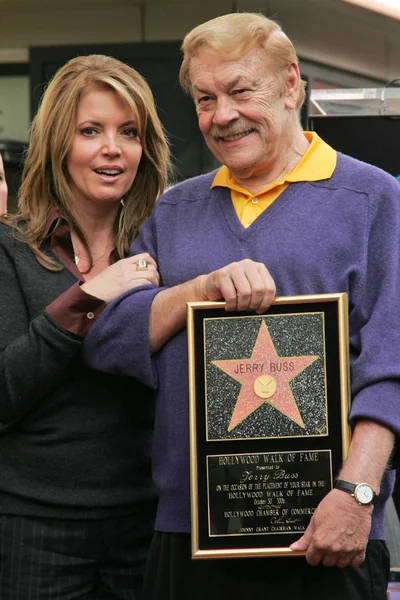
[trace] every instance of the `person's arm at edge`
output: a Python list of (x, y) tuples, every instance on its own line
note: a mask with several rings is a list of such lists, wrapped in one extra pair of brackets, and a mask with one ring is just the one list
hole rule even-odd
[[(400, 271), (399, 235), (400, 231), (399, 186), (395, 180), (370, 171), (368, 203), (368, 217), (365, 221), (365, 247), (361, 265), (359, 283), (354, 289), (353, 308), (350, 314), (351, 343), (355, 353), (352, 372), (352, 401), (350, 419), (354, 431), (347, 458), (338, 477), (352, 483), (366, 482), (378, 492), (393, 448), (395, 435), (399, 435), (400, 425), (398, 406), (399, 383), (398, 366), (399, 333), (398, 324), (399, 317), (398, 286)], [(319, 504), (303, 537), (290, 547), (294, 550), (307, 550), (307, 561), (314, 566), (321, 560), (324, 565), (344, 567), (348, 564), (356, 566), (363, 562), (371, 526), (372, 506), (359, 506), (348, 493), (334, 488)]]

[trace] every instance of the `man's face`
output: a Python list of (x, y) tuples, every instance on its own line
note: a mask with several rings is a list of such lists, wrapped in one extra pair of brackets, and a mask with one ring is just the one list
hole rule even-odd
[(221, 163), (225, 164), (236, 178), (247, 178), (272, 172), (277, 161), (291, 144), (292, 128), (291, 119), (296, 99), (283, 93), (281, 80), (265, 66), (265, 55), (260, 49), (254, 49), (246, 55), (234, 60), (227, 60), (203, 51), (191, 60), (190, 73), (192, 88), (200, 129), (210, 150)]
[(8, 190), (5, 175), (2, 157), (0, 156), (0, 215), (5, 213), (7, 209), (7, 202)]

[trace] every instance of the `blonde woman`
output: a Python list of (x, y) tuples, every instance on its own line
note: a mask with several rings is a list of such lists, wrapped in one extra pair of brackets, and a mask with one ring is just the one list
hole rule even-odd
[(148, 85), (135, 70), (112, 58), (97, 55), (75, 58), (59, 70), (47, 88), (32, 127), (20, 194), (18, 214), (0, 218), (0, 277), (2, 291), (0, 301), (0, 529), (0, 598), (54, 600), (59, 598), (140, 599), (142, 570), (151, 533), (155, 495), (151, 482), (149, 451), (154, 405), (149, 392), (134, 380), (96, 373), (81, 362), (80, 353), (84, 337), (107, 304), (134, 287), (159, 284), (157, 265), (146, 252), (127, 258), (129, 246), (166, 184), (169, 161), (168, 148)]

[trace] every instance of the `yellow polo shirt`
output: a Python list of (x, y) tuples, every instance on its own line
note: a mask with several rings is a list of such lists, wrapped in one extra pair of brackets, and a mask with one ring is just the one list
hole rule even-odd
[(311, 181), (318, 181), (330, 178), (336, 166), (337, 154), (335, 150), (321, 139), (315, 132), (303, 132), (310, 144), (306, 152), (292, 170), (281, 178), (255, 194), (252, 194), (235, 182), (227, 166), (222, 166), (216, 174), (211, 187), (220, 186), (229, 188), (231, 192), (231, 198), (238, 218), (245, 227), (249, 226), (292, 182)]

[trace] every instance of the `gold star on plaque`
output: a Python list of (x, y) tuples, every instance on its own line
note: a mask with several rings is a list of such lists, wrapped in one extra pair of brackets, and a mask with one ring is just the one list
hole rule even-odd
[(295, 377), (320, 357), (315, 355), (282, 357), (278, 355), (269, 333), (266, 323), (262, 321), (250, 359), (218, 360), (212, 361), (213, 364), (241, 384), (241, 388), (228, 429), (229, 432), (242, 422), (265, 402), (269, 404), (298, 425), (304, 429), (304, 423), (289, 384)]

